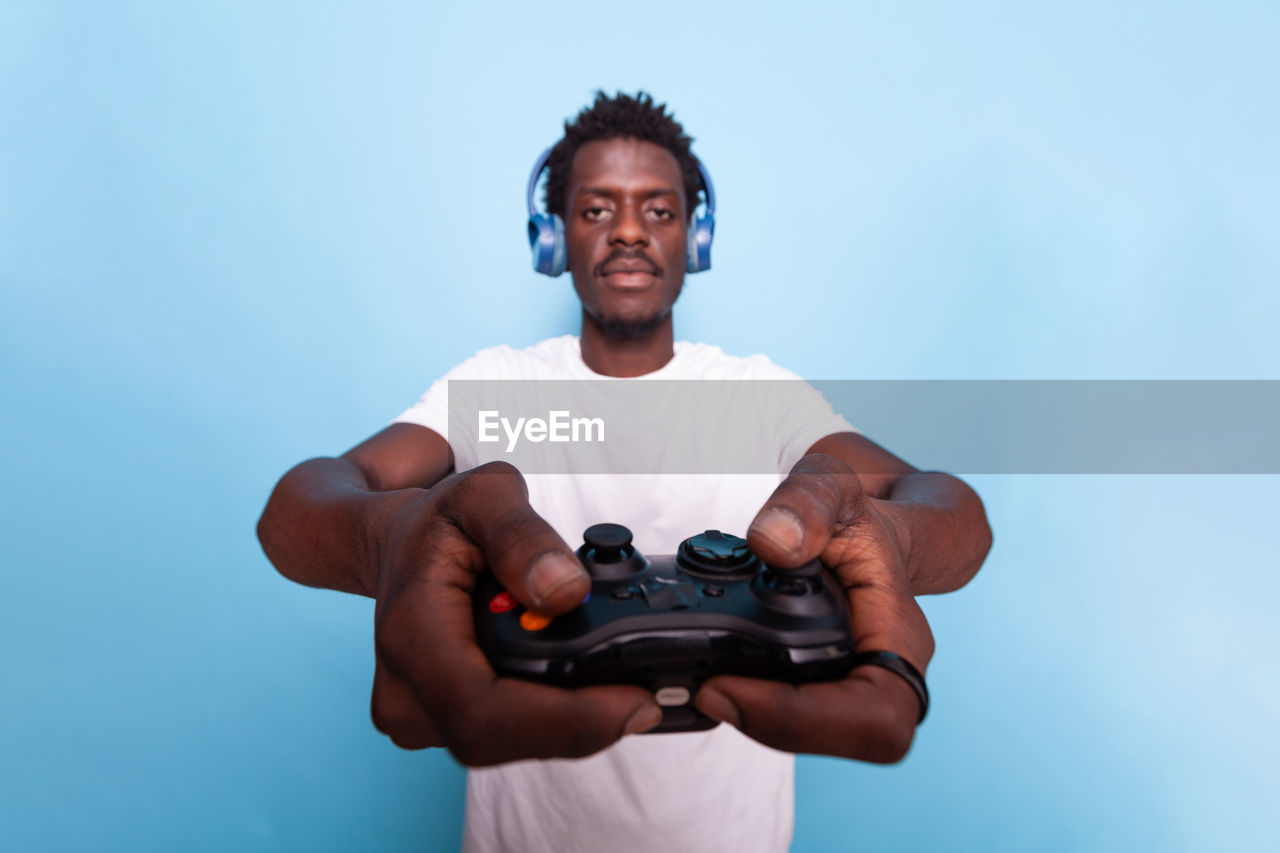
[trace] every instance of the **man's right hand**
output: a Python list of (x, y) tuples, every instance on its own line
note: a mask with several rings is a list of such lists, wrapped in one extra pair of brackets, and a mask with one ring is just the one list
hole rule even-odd
[(476, 575), (487, 565), (511, 595), (528, 608), (554, 616), (576, 608), (590, 591), (590, 580), (573, 551), (530, 506), (523, 476), (510, 464), (492, 463), (441, 480), (419, 499), (403, 506), (379, 548), (375, 619), (376, 665), (372, 695), (372, 715), (376, 727), (404, 749), (444, 746), (465, 766), (486, 766), (520, 759), (586, 756), (607, 747), (626, 734), (648, 730), (661, 722), (662, 710), (648, 691), (635, 686), (600, 686), (569, 690), (496, 675), (475, 640), (471, 595)]

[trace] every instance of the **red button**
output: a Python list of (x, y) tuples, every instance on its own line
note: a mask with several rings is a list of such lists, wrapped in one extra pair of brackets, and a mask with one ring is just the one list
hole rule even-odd
[(504, 591), (494, 596), (489, 603), (489, 611), (496, 614), (506, 612), (516, 607), (516, 602), (509, 593)]

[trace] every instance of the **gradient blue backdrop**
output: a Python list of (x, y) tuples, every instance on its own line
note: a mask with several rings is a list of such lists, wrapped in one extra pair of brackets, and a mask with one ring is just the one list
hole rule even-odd
[[(577, 328), (570, 283), (529, 272), (521, 191), (531, 160), (596, 88), (650, 89), (687, 123), (721, 193), (714, 271), (691, 280), (677, 310), (677, 335), (772, 358), (810, 378), (1277, 378), (1280, 374), (1280, 182), (1276, 168), (1279, 16), (1271, 3), (661, 4), (164, 3), (6, 2), (0, 6), (0, 366), (4, 446), (0, 846), (13, 850), (455, 849), (460, 833), (463, 772), (442, 752), (404, 754), (373, 731), (366, 710), (372, 663), (370, 601), (296, 586), (277, 576), (259, 552), (252, 528), (273, 481), (302, 457), (340, 452), (382, 426), (447, 368), (483, 345), (526, 343)], [(965, 591), (924, 602), (940, 644), (930, 675), (937, 705), (906, 763), (887, 769), (811, 757), (799, 760), (796, 850), (1250, 850), (1272, 845), (1278, 785), (1277, 477), (975, 477), (997, 534), (986, 568)]]

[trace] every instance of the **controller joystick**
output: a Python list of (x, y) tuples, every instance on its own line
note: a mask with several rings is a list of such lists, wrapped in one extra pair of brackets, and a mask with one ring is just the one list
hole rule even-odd
[(717, 724), (691, 706), (701, 681), (716, 674), (733, 674), (798, 683), (840, 678), (854, 665), (852, 628), (847, 600), (836, 582), (817, 560), (797, 569), (770, 568), (752, 552), (742, 538), (711, 529), (683, 540), (675, 554), (646, 558), (633, 547), (631, 531), (619, 524), (596, 524), (586, 529), (577, 555), (592, 577), (593, 594), (575, 610), (553, 619), (519, 607), (489, 571), (476, 580), (474, 611), (477, 641), (497, 673), (571, 687), (599, 684), (636, 684), (651, 690), (664, 710), (664, 720), (653, 732), (705, 730)]
[(796, 569), (767, 569), (755, 577), (751, 584), (751, 592), (766, 606), (792, 614), (815, 616), (830, 612), (832, 600), (827, 596), (823, 577), (824, 571), (817, 560)]
[(647, 569), (649, 563), (632, 545), (633, 533), (623, 525), (608, 523), (600, 523), (587, 528), (583, 535), (584, 543), (577, 551), (577, 555), (594, 580), (628, 580)]

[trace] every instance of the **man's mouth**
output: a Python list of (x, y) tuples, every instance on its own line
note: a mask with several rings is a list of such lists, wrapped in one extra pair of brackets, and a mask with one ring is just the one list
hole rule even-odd
[(661, 274), (658, 265), (639, 250), (624, 250), (615, 249), (600, 266), (599, 274), (610, 279), (612, 284), (642, 284), (647, 282), (650, 277), (657, 277)]
[(633, 261), (629, 260), (606, 263), (602, 268), (602, 275), (609, 276), (620, 274), (628, 274), (641, 273), (656, 276), (658, 272), (655, 266), (644, 261)]

